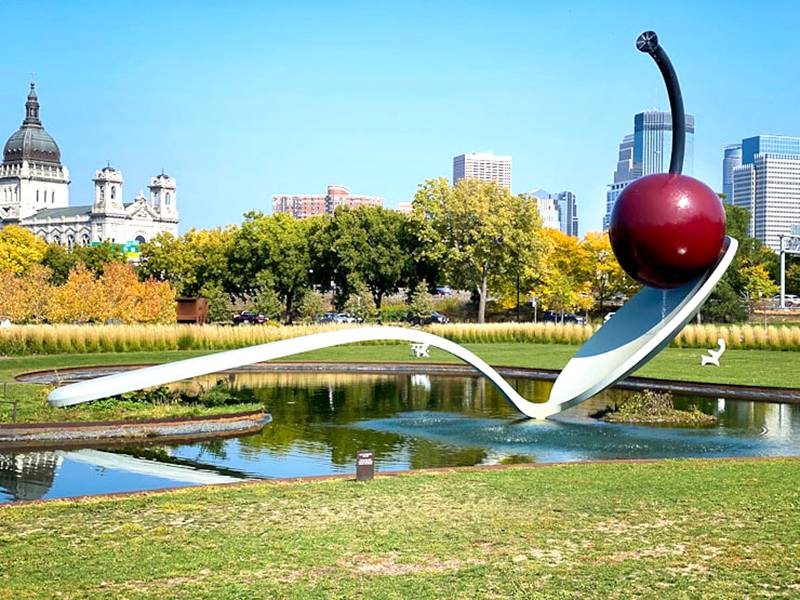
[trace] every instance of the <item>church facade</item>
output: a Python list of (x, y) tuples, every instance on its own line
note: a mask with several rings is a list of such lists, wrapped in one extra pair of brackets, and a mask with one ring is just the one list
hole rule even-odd
[(61, 162), (60, 151), (55, 141), (43, 127), (39, 115), (39, 102), (33, 82), (26, 103), (26, 115), (21, 127), (6, 142), (0, 167), (0, 227), (10, 224), (21, 225), (46, 241), (70, 247), (106, 241), (122, 244), (148, 241), (161, 232), (178, 233), (179, 218), (176, 200), (176, 181), (163, 172), (151, 178), (146, 197), (142, 191), (130, 202), (124, 202), (122, 172), (109, 165), (97, 171), (94, 178), (94, 194), (92, 204), (69, 206), (69, 171)]

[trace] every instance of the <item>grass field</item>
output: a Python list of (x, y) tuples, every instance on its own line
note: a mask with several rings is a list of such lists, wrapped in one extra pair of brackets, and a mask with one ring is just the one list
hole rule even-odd
[[(53, 409), (44, 400), (45, 389), (41, 386), (13, 382), (14, 375), (28, 371), (91, 365), (155, 363), (201, 355), (203, 351), (175, 351), (171, 352), (143, 352), (49, 355), (39, 356), (0, 358), (0, 382), (8, 382), (8, 398), (19, 400), (18, 422), (110, 419), (200, 415), (254, 409), (254, 404), (209, 408), (198, 406), (134, 406), (99, 407), (90, 404), (64, 409)], [(700, 349), (667, 348), (636, 374), (656, 378), (719, 383), (790, 387), (800, 387), (800, 355), (794, 352), (780, 352), (765, 350), (730, 350), (725, 353), (721, 367), (701, 367), (699, 363)], [(559, 369), (563, 367), (576, 350), (576, 346), (552, 344), (485, 343), (464, 345), (492, 365), (501, 365)], [(312, 352), (297, 356), (293, 360), (388, 362), (413, 360), (407, 345), (371, 345), (367, 346), (348, 346)], [(430, 361), (459, 362), (454, 357), (432, 348)], [(11, 415), (11, 405), (2, 403), (0, 407), (0, 422), (9, 422)]]
[(0, 508), (0, 598), (351, 598), (664, 597), (691, 598), (798, 597), (800, 586), (800, 460), (750, 461), (667, 461), (654, 464), (602, 464), (416, 474), (379, 479), (365, 485), (343, 480), (196, 489), (123, 498), (101, 498)]

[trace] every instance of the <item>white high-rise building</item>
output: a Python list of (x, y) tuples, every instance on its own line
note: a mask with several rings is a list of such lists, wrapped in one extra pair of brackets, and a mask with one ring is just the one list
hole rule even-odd
[(490, 152), (473, 152), (453, 157), (453, 185), (463, 178), (472, 178), (489, 182), (493, 181), (510, 190), (512, 186), (512, 156), (497, 156)]
[(523, 195), (535, 200), (540, 217), (542, 220), (542, 227), (551, 229), (561, 230), (559, 213), (557, 200), (550, 194), (542, 189), (537, 189)]
[(800, 223), (800, 156), (795, 155), (760, 153), (753, 156), (753, 160), (733, 169), (733, 205), (747, 209), (750, 213), (750, 234), (775, 251), (780, 250), (780, 236), (792, 233), (792, 226)]

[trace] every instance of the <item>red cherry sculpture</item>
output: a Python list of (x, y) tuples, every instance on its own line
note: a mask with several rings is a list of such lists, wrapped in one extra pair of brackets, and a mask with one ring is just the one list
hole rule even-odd
[(622, 268), (633, 278), (645, 285), (658, 288), (672, 288), (686, 284), (703, 273), (716, 262), (722, 250), (725, 231), (725, 214), (719, 198), (707, 185), (689, 176), (668, 173), (645, 176), (629, 184), (619, 196), (612, 213), (609, 231), (611, 246)]
[(609, 234), (611, 246), (621, 266), (631, 277), (648, 286), (665, 289), (685, 285), (712, 267), (722, 251), (725, 231), (725, 214), (719, 198), (708, 186), (695, 179), (681, 174), (685, 151), (686, 123), (681, 90), (675, 71), (655, 32), (645, 31), (637, 39), (636, 46), (641, 52), (649, 54), (658, 66), (666, 85), (670, 104), (672, 128), (672, 148), (669, 173), (648, 175), (629, 184), (619, 196), (612, 212)]

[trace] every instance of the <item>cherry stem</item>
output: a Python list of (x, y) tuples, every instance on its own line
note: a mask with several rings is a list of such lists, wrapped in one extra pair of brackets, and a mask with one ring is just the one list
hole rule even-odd
[(667, 90), (669, 99), (672, 125), (672, 148), (669, 174), (681, 174), (683, 166), (685, 150), (686, 128), (685, 112), (679, 83), (676, 73), (670, 60), (663, 48), (659, 45), (656, 33), (652, 31), (645, 31), (638, 37), (636, 45), (639, 50), (650, 55), (658, 66), (664, 80)]

